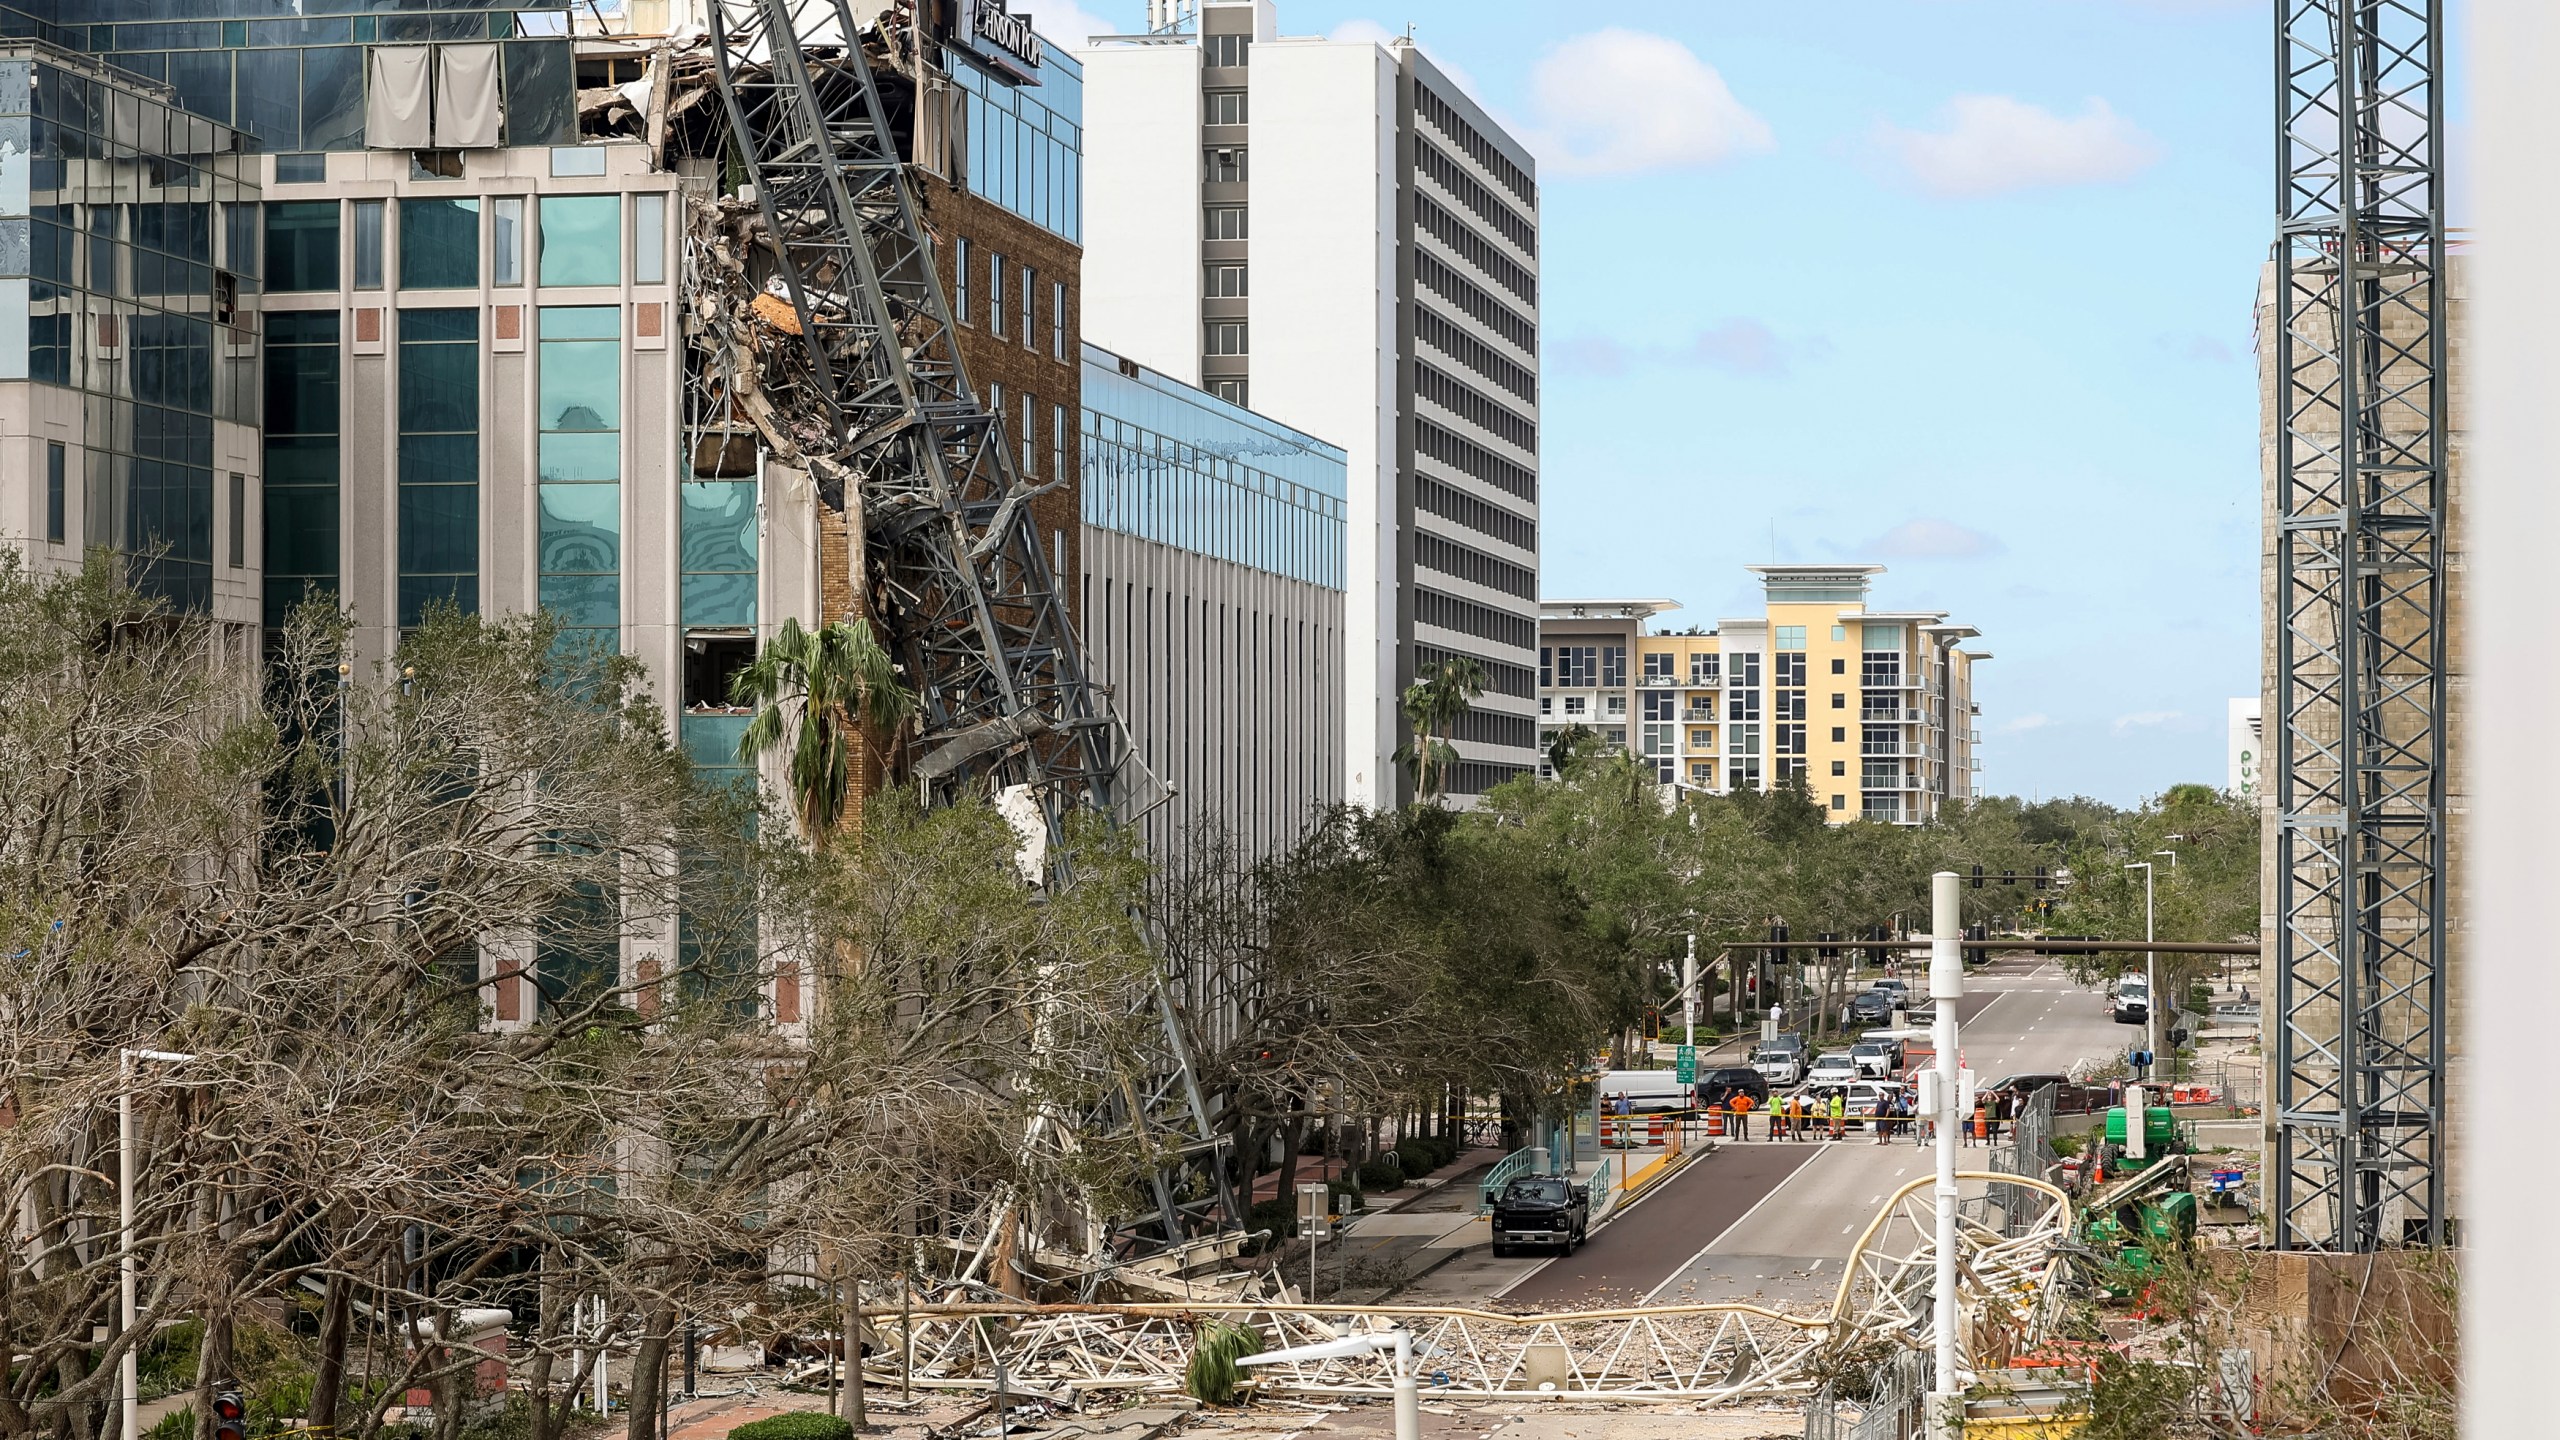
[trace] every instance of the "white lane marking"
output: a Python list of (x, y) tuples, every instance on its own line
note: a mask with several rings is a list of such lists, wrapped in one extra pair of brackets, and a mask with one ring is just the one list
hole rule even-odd
[(1830, 1153), (1833, 1148), (1827, 1141), (1809, 1160), (1798, 1166), (1730, 1224), (1703, 1245), (1667, 1277), (1644, 1295), (1639, 1303), (1647, 1304), (1702, 1260), (1718, 1243), (1752, 1218), (1758, 1211), (1796, 1179), (1816, 1167), (1826, 1153)]
[(1840, 1233), (1844, 1235), (1850, 1234), (1854, 1228), (1855, 1222), (1849, 1225), (1845, 1225)]

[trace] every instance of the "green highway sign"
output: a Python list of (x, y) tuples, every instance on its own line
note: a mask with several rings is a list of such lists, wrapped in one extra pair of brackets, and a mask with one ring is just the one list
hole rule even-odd
[(1697, 1070), (1696, 1049), (1694, 1045), (1684, 1044), (1677, 1047), (1676, 1070), (1676, 1079), (1683, 1084), (1695, 1083)]

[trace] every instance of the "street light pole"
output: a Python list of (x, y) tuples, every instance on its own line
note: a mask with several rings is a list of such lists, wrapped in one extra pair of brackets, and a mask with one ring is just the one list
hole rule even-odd
[[(135, 1233), (136, 1144), (133, 1093), (135, 1063), (144, 1060), (182, 1063), (195, 1059), (192, 1054), (122, 1047), (119, 1051), (118, 1125), (119, 1129), (120, 1301), (122, 1333), (130, 1335), (136, 1323), (138, 1307), (138, 1262)], [(119, 1360), (120, 1423), (122, 1440), (138, 1440), (138, 1339), (126, 1346)]]
[(1695, 934), (1688, 934), (1686, 955), (1684, 960), (1682, 993), (1683, 997), (1684, 1043), (1694, 1049), (1696, 1041), (1695, 1033), (1698, 1003)]
[(1929, 991), (1934, 1010), (1933, 1035), (1936, 1088), (1936, 1244), (1933, 1302), (1935, 1325), (1935, 1369), (1928, 1421), (1931, 1440), (1944, 1440), (1954, 1434), (1962, 1390), (1959, 1374), (1957, 1236), (1957, 1151), (1962, 1115), (1960, 1111), (1957, 1010), (1963, 987), (1959, 881), (1954, 871), (1941, 871), (1932, 876), (1933, 915)]
[[(2160, 996), (2158, 991), (2156, 950), (2146, 949), (2145, 1052), (2153, 1056), (2156, 1065)], [(2145, 878), (2146, 945), (2155, 944), (2154, 863), (2150, 861), (2128, 863), (2125, 868), (2143, 870)]]

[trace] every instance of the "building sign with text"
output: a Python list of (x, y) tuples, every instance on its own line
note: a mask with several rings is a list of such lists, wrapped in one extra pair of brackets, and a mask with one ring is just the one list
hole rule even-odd
[(953, 0), (950, 40), (1002, 76), (1023, 84), (1038, 84), (1041, 46), (1028, 17), (1008, 12), (1004, 0)]

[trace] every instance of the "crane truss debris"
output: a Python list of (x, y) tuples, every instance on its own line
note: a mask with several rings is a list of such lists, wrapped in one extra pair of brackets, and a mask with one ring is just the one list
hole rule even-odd
[(2280, 230), (2274, 275), (2275, 495), (2275, 1011), (2269, 1025), (2274, 1087), (2273, 1236), (2279, 1248), (2345, 1251), (2444, 1238), (2446, 395), (2440, 0), (2282, 0), (2278, 8)]
[[(877, 1338), (867, 1374), (878, 1385), (992, 1391), (999, 1371), (1013, 1393), (1179, 1392), (1200, 1320), (1216, 1317), (1257, 1330), (1270, 1350), (1313, 1344), (1360, 1332), (1404, 1328), (1412, 1334), (1426, 1392), (1452, 1398), (1503, 1396), (1634, 1402), (1739, 1400), (1809, 1391), (1877, 1344), (1924, 1353), (1934, 1345), (1935, 1176), (1912, 1181), (1888, 1199), (1858, 1241), (1828, 1312), (1795, 1316), (1745, 1304), (1687, 1305), (1524, 1315), (1461, 1308), (1203, 1303), (1113, 1306), (918, 1305), (903, 1317), (892, 1307), (874, 1307)], [(2016, 1235), (1960, 1213), (1958, 1266), (1964, 1330), (1980, 1346), (1996, 1341), (2014, 1353), (2042, 1343), (2058, 1320), (2071, 1206), (2065, 1192), (2039, 1179), (1966, 1171), (1959, 1182), (1987, 1188), (1959, 1205), (1978, 1208), (1985, 1198), (2012, 1213)], [(1360, 1356), (1257, 1367), (1262, 1393), (1388, 1397), (1394, 1380), (1387, 1356)]]
[[(1120, 733), (1088, 676), (1062, 588), (1032, 522), (1033, 487), (1018, 472), (1002, 424), (971, 383), (873, 65), (898, 66), (894, 34), (859, 29), (843, 0), (718, 0), (708, 7), (711, 53), (735, 162), (754, 203), (695, 197), (687, 214), (688, 450), (697, 473), (752, 473), (759, 444), (785, 470), (806, 474), (822, 504), (844, 515), (853, 599), (904, 666), (922, 712), (908, 770), (935, 799), (1012, 790), (1036, 801), (1054, 843), (1074, 810), (1112, 811)], [(1154, 1175), (1152, 1219), (1106, 1242), (1127, 1249), (1177, 1247), (1235, 1214), (1178, 1015), (1157, 978), (1163, 1052), (1147, 1075), (1112, 1075), (1108, 1112), (1077, 1118), (1086, 1133), (1138, 1133), (1167, 1164)], [(1075, 1127), (1052, 1127), (1044, 1142), (1072, 1148)]]

